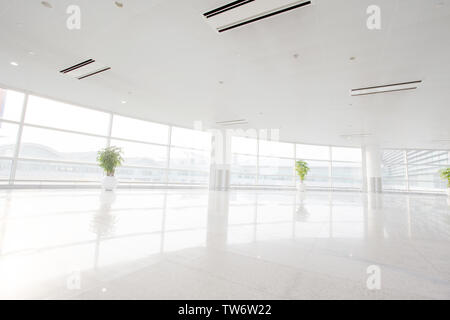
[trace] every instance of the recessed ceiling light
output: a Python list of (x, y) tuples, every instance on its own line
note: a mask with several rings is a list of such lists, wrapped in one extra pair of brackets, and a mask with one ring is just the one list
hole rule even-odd
[(123, 3), (119, 2), (120, 1), (115, 1), (115, 5), (120, 8), (123, 8)]
[(356, 57), (352, 56), (353, 57), (350, 57), (351, 62), (352, 61), (356, 60)]
[(9, 63), (13, 66), (18, 66), (19, 64), (17, 62), (13, 61)]
[(121, 101), (122, 104), (126, 104), (128, 102), (124, 100)]
[(49, 8), (53, 8), (53, 7), (50, 3), (46, 1), (42, 1), (41, 3), (44, 7)]
[(28, 54), (34, 56), (35, 54), (35, 52), (33, 51), (29, 51)]

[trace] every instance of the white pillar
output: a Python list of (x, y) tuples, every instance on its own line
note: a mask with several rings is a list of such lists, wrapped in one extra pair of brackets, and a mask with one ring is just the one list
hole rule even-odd
[(382, 173), (381, 164), (382, 156), (380, 148), (377, 146), (366, 146), (366, 160), (367, 176), (368, 192), (372, 192), (381, 193), (382, 191)]
[(231, 136), (229, 136), (225, 130), (211, 130), (212, 134), (211, 162), (210, 171), (209, 191), (210, 190), (226, 191), (229, 190), (230, 180), (231, 149)]

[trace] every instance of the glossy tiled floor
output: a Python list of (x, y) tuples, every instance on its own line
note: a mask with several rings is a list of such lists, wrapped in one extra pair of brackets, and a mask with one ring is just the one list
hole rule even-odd
[[(94, 190), (22, 191), (0, 191), (0, 298), (79, 299), (358, 299), (416, 299), (421, 298), (450, 299), (450, 206), (445, 196), (386, 194), (377, 196), (357, 193), (335, 192), (308, 192), (302, 196), (290, 191), (242, 191), (222, 192), (167, 190), (120, 190), (114, 195)], [(367, 272), (370, 265), (379, 268), (380, 290), (368, 290), (367, 280), (377, 281)]]

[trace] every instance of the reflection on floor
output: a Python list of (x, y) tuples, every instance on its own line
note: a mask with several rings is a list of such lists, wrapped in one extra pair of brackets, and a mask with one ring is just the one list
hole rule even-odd
[(0, 298), (79, 299), (361, 299), (450, 298), (450, 207), (444, 196), (388, 194), (379, 195), (339, 192), (308, 192), (303, 196), (290, 191), (239, 191), (210, 193), (202, 190), (121, 190), (114, 194), (91, 190), (37, 191), (16, 191), (0, 191)]

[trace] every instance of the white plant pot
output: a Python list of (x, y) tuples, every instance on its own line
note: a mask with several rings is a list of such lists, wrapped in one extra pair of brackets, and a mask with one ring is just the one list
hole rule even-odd
[(298, 181), (296, 183), (296, 187), (298, 192), (305, 192), (306, 190), (306, 188), (304, 182)]
[(113, 176), (104, 176), (102, 180), (102, 188), (106, 191), (114, 191), (117, 185), (117, 178)]

